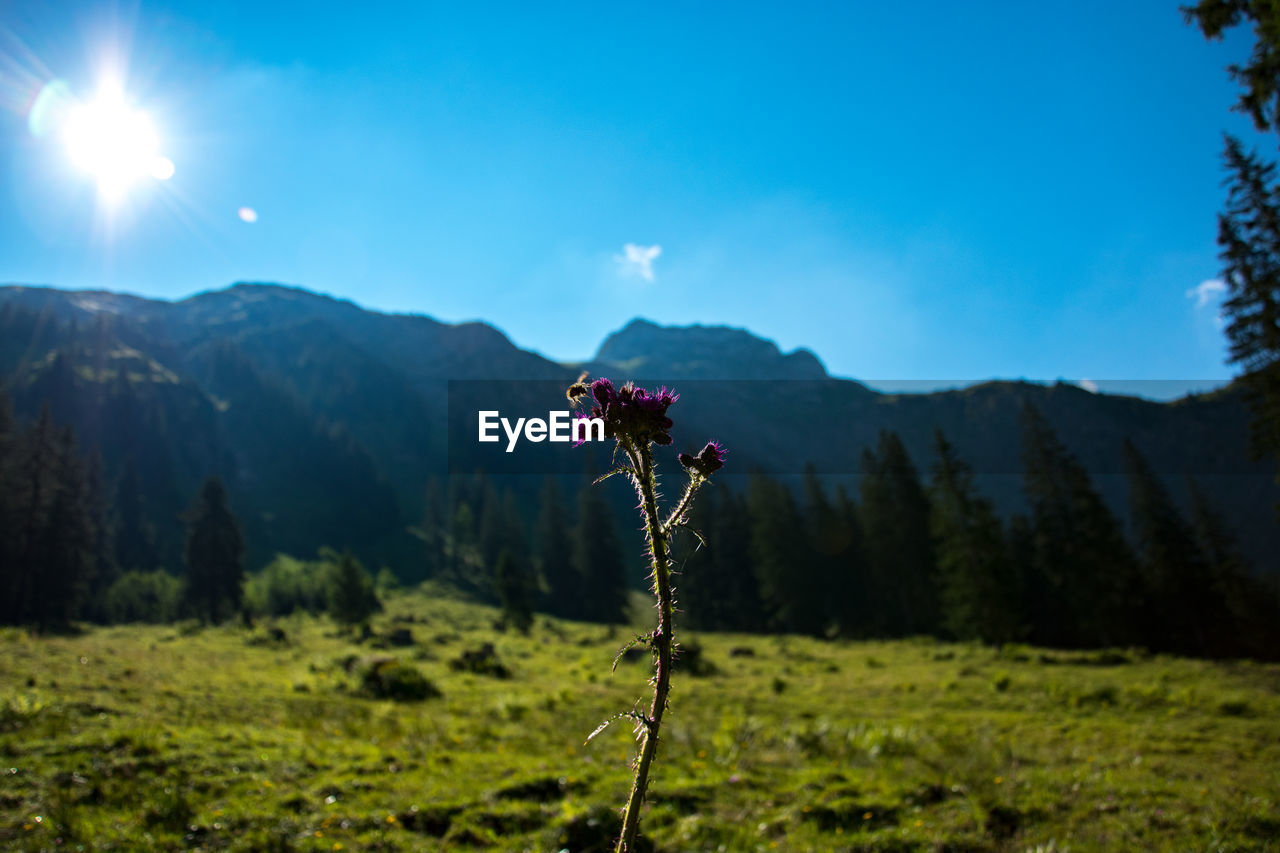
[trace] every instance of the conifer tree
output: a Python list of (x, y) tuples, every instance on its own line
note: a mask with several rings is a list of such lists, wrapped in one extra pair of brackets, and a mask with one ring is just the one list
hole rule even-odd
[(1265, 660), (1280, 660), (1280, 595), (1275, 586), (1264, 581), (1256, 575), (1241, 554), (1223, 519), (1213, 507), (1199, 485), (1189, 478), (1188, 483), (1191, 500), (1191, 522), (1196, 541), (1206, 561), (1217, 599), (1221, 601), (1226, 613), (1225, 619), (1211, 627), (1208, 654), (1220, 657), (1252, 657)]
[(492, 603), (496, 603), (494, 573), (498, 557), (505, 546), (508, 535), (505, 502), (490, 482), (486, 480), (479, 512), (478, 550), (482, 568), (480, 583), (482, 597)]
[(198, 497), (187, 513), (188, 531), (185, 553), (186, 574), (184, 596), (187, 607), (203, 621), (217, 622), (237, 612), (241, 604), (244, 575), (243, 564), (244, 545), (239, 526), (228, 505), (226, 490), (218, 477), (212, 475), (205, 482)]
[(1085, 468), (1062, 444), (1042, 415), (1029, 404), (1023, 411), (1024, 490), (1030, 507), (1034, 542), (1034, 557), (1028, 615), (1034, 643), (1063, 647), (1102, 646), (1131, 643), (1136, 640), (1135, 620), (1141, 606), (1141, 589), (1135, 560), (1115, 517), (1094, 488)]
[(617, 624), (625, 622), (627, 606), (626, 563), (612, 514), (595, 489), (584, 487), (579, 496), (578, 523), (575, 529), (573, 548), (575, 570), (581, 579), (581, 618), (602, 623)]
[(934, 632), (938, 630), (938, 608), (935, 559), (931, 537), (929, 503), (916, 469), (898, 435), (891, 431), (881, 431), (876, 452), (864, 451), (861, 511), (871, 579), (871, 599), (879, 603), (878, 617), (873, 623), (878, 633), (893, 636)]
[(1256, 452), (1274, 454), (1280, 451), (1280, 188), (1276, 184), (1276, 165), (1245, 151), (1239, 141), (1228, 136), (1224, 157), (1232, 175), (1229, 185), (1227, 210), (1219, 217), (1219, 241), (1224, 268), (1223, 277), (1228, 289), (1222, 312), (1227, 321), (1226, 330), (1230, 345), (1230, 359), (1242, 367), (1254, 412), (1252, 438)]
[(528, 539), (525, 521), (520, 509), (520, 503), (517, 499), (514, 490), (508, 486), (503, 494), (501, 535), (499, 557), (502, 549), (510, 550), (514, 556), (527, 560), (528, 554)]
[(845, 583), (847, 576), (842, 570), (841, 559), (850, 544), (850, 536), (826, 492), (826, 488), (818, 476), (814, 465), (810, 462), (806, 467), (804, 482), (805, 501), (803, 510), (807, 543), (803, 558), (807, 564), (804, 571), (799, 573), (797, 580), (804, 587), (800, 594), (806, 599), (809, 613), (805, 632), (818, 637), (838, 630), (842, 607), (852, 593)]
[(56, 437), (52, 489), (48, 512), (37, 538), (28, 568), (31, 573), (29, 585), (28, 617), (43, 629), (65, 626), (77, 613), (86, 593), (94, 567), (93, 534), (87, 499), (87, 488), (82, 464), (77, 454), (73, 432), (66, 426)]
[(423, 578), (436, 578), (445, 574), (447, 566), (446, 539), (448, 513), (440, 488), (439, 479), (433, 474), (428, 480), (425, 490), (420, 536), (423, 546)]
[[(673, 559), (672, 580), (674, 599), (688, 626), (700, 630), (730, 630), (728, 612), (731, 607), (721, 565), (716, 558), (718, 530), (723, 521), (722, 496), (714, 489), (706, 489), (701, 499), (691, 512), (688, 521), (689, 526), (698, 535), (681, 538), (673, 543)], [(689, 573), (683, 569), (694, 553), (699, 554), (696, 571)]]
[[(1259, 454), (1280, 452), (1280, 189), (1276, 182), (1276, 165), (1245, 149), (1240, 140), (1226, 134), (1223, 158), (1230, 173), (1226, 209), (1218, 216), (1218, 241), (1223, 269), (1222, 278), (1227, 290), (1222, 312), (1230, 345), (1230, 359), (1241, 367), (1254, 411), (1252, 427), (1254, 448)], [(1234, 110), (1249, 115), (1258, 131), (1280, 131), (1280, 9), (1273, 3), (1248, 0), (1203, 0), (1182, 9), (1187, 22), (1195, 24), (1208, 39), (1220, 40), (1226, 31), (1244, 23), (1250, 26), (1254, 40), (1248, 61), (1227, 66), (1230, 75), (1241, 87)]]
[(723, 610), (727, 604), (713, 551), (701, 554), (696, 572), (685, 573), (683, 567), (691, 555), (710, 548), (720, 521), (720, 497), (714, 489), (707, 489), (689, 515), (689, 524), (698, 536), (683, 537), (673, 543), (673, 567), (672, 574), (673, 596), (687, 626), (701, 630), (727, 630), (723, 623)]
[(1003, 643), (1015, 639), (1020, 622), (1018, 586), (1010, 564), (1003, 528), (991, 502), (976, 493), (971, 469), (959, 456), (939, 428), (935, 433), (936, 462), (931, 487), (931, 528), (936, 545), (943, 629), (958, 639)]
[(136, 467), (131, 457), (124, 461), (114, 503), (114, 561), (121, 571), (154, 571), (159, 565), (155, 527), (148, 515), (143, 496)]
[(35, 612), (35, 598), (42, 557), (40, 550), (47, 540), (46, 531), (57, 485), (57, 435), (48, 406), (43, 406), (38, 421), (25, 431), (18, 446), (12, 471), (11, 561), (7, 573), (5, 595), (0, 598), (0, 612), (5, 622), (12, 624), (31, 620)]
[(538, 560), (544, 584), (540, 610), (565, 618), (575, 618), (578, 614), (574, 608), (579, 602), (579, 577), (574, 565), (572, 546), (568, 533), (570, 527), (568, 515), (555, 480), (549, 476), (543, 485), (537, 531), (537, 548)]
[(1191, 655), (1205, 654), (1209, 651), (1212, 628), (1223, 621), (1226, 614), (1210, 576), (1210, 570), (1190, 528), (1177, 509), (1167, 489), (1131, 440), (1125, 440), (1124, 449), (1129, 484), (1131, 525), (1143, 571), (1146, 594), (1138, 623), (1144, 630), (1143, 642), (1149, 648)]
[(14, 435), (6, 398), (0, 395), (0, 534), (0, 621), (32, 624), (42, 629), (63, 627), (80, 614), (96, 564), (95, 539), (87, 476), (70, 427), (56, 428), (48, 405), (44, 406), (38, 420), (18, 436)]
[(105, 489), (103, 465), (101, 454), (95, 450), (89, 458), (86, 468), (86, 507), (91, 533), (91, 549), (93, 556), (93, 569), (90, 575), (87, 597), (83, 611), (85, 617), (99, 621), (107, 621), (104, 607), (106, 592), (119, 577), (119, 571), (115, 563), (113, 534), (108, 516), (109, 511)]
[(724, 488), (706, 487), (692, 514), (691, 525), (701, 538), (691, 536), (678, 543), (686, 560), (698, 551), (693, 568), (685, 571), (683, 559), (676, 564), (682, 567), (675, 575), (677, 601), (690, 627), (702, 630), (729, 631), (758, 631), (763, 629), (760, 596), (751, 553), (752, 526), (745, 499)]
[(751, 541), (751, 522), (746, 497), (724, 488), (717, 519), (712, 532), (709, 557), (714, 563), (716, 576), (721, 582), (728, 608), (723, 620), (725, 629), (739, 631), (760, 631), (764, 628), (763, 610), (757, 572), (752, 564)]
[(15, 441), (10, 401), (7, 395), (0, 389), (0, 598), (5, 599), (0, 605), (0, 621), (10, 621), (11, 598), (16, 592), (17, 552), (17, 541), (16, 515), (17, 511)]
[(1019, 512), (1008, 519), (1005, 553), (1011, 576), (1017, 581), (1017, 592), (1015, 608), (1020, 620), (1015, 624), (1012, 639), (1020, 641), (1027, 640), (1031, 633), (1031, 622), (1036, 603), (1043, 601), (1048, 592), (1042, 588), (1044, 578), (1036, 569), (1036, 555), (1035, 534), (1030, 517)]
[(453, 505), (450, 541), (449, 580), (461, 589), (472, 592), (476, 591), (479, 586), (477, 563), (480, 561), (476, 549), (475, 518), (471, 503), (464, 499)]
[(382, 609), (372, 578), (362, 564), (349, 552), (344, 552), (331, 564), (329, 585), (328, 610), (334, 621), (344, 625), (358, 625), (367, 622), (370, 616)]
[(497, 591), (502, 614), (502, 625), (513, 628), (527, 635), (533, 623), (533, 601), (534, 597), (533, 578), (527, 562), (523, 555), (517, 555), (505, 547), (500, 553), (495, 571)]
[(876, 604), (871, 599), (868, 578), (868, 566), (859, 508), (842, 484), (836, 489), (835, 510), (837, 518), (848, 544), (839, 555), (839, 577), (835, 583), (834, 607), (836, 621), (841, 635), (847, 637), (859, 637), (867, 634), (871, 610)]
[(819, 633), (821, 629), (815, 629), (821, 618), (812, 612), (813, 603), (810, 583), (800, 577), (808, 568), (800, 562), (807, 546), (803, 518), (791, 492), (779, 482), (762, 474), (753, 474), (748, 487), (747, 501), (750, 523), (751, 561), (757, 575), (765, 625), (770, 631)]

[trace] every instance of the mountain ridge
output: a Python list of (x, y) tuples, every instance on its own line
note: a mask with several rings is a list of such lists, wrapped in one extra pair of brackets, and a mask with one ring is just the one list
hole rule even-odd
[[(581, 369), (611, 378), (676, 383), (681, 392), (679, 443), (718, 437), (735, 453), (726, 483), (755, 469), (797, 476), (812, 462), (823, 475), (854, 485), (863, 449), (874, 444), (881, 429), (898, 431), (924, 477), (930, 472), (933, 428), (941, 428), (975, 469), (1003, 514), (1021, 511), (1018, 413), (1028, 404), (1041, 408), (1067, 445), (1100, 480), (1100, 489), (1118, 511), (1125, 505), (1120, 445), (1131, 437), (1176, 490), (1187, 475), (1197, 476), (1232, 518), (1251, 558), (1267, 567), (1279, 549), (1270, 509), (1278, 497), (1269, 465), (1250, 459), (1244, 394), (1235, 386), (1170, 402), (1086, 391), (1072, 384), (990, 380), (951, 390), (893, 395), (829, 375), (819, 359), (805, 348), (783, 353), (774, 342), (730, 326), (663, 326), (638, 317), (606, 337), (591, 362), (565, 365), (520, 348), (498, 329), (480, 321), (451, 325), (422, 314), (387, 314), (299, 287), (242, 283), (173, 302), (110, 292), (19, 286), (0, 287), (0, 382), (12, 393), (18, 415), (30, 418), (47, 399), (59, 421), (74, 425), (84, 445), (101, 448), (110, 474), (117, 478), (129, 458), (146, 469), (140, 479), (168, 535), (171, 561), (182, 532), (174, 513), (208, 473), (221, 473), (245, 518), (252, 562), (275, 552), (331, 544), (396, 564), (411, 559), (416, 546), (408, 531), (420, 516), (425, 483), (450, 465), (449, 405), (451, 381), (506, 394), (499, 407), (546, 412)], [(344, 507), (355, 501), (363, 511), (344, 529)]]

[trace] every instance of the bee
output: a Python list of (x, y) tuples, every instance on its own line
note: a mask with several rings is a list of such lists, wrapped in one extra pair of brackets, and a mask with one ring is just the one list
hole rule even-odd
[(576, 402), (581, 397), (585, 396), (590, 392), (586, 381), (589, 375), (584, 371), (572, 385), (570, 385), (566, 392), (566, 397), (572, 402)]

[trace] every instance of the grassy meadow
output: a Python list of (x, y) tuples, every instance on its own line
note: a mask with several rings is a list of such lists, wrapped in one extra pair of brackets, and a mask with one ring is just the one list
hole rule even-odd
[[(605, 850), (631, 780), (632, 728), (624, 719), (584, 746), (593, 728), (648, 694), (648, 654), (631, 655), (610, 675), (612, 657), (635, 632), (539, 618), (529, 636), (494, 631), (495, 610), (415, 592), (393, 595), (364, 640), (323, 618), (298, 616), (258, 625), (89, 627), (79, 636), (35, 637), (11, 628), (0, 634), (0, 848), (111, 850)], [(686, 634), (684, 664), (677, 674), (642, 832), (660, 851), (1013, 850), (1280, 850), (1280, 665), (1215, 663), (1120, 652), (1078, 653), (909, 641), (828, 643), (798, 637)]]

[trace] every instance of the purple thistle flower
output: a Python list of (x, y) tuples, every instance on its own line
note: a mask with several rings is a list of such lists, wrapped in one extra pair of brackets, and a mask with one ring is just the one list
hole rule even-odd
[(723, 467), (724, 458), (727, 451), (719, 442), (714, 440), (709, 442), (696, 456), (686, 453), (679, 454), (678, 459), (685, 468), (696, 471), (704, 476), (708, 476), (715, 471)]
[(618, 389), (607, 378), (599, 378), (590, 384), (590, 393), (597, 404), (591, 408), (590, 416), (605, 421), (605, 436), (617, 439), (627, 438), (637, 443), (653, 442), (662, 446), (673, 443), (669, 433), (674, 423), (666, 415), (667, 410), (680, 396), (663, 386), (652, 393), (628, 383)]
[(601, 407), (606, 407), (608, 403), (618, 399), (618, 394), (610, 380), (606, 378), (600, 378), (591, 383), (591, 390), (592, 394)]
[(573, 441), (573, 447), (578, 447), (585, 443), (590, 435), (590, 426), (585, 426), (581, 428), (577, 428), (577, 422), (586, 421), (590, 420), (594, 415), (590, 415), (580, 412), (575, 414), (574, 419), (575, 423), (571, 434), (577, 437)]

